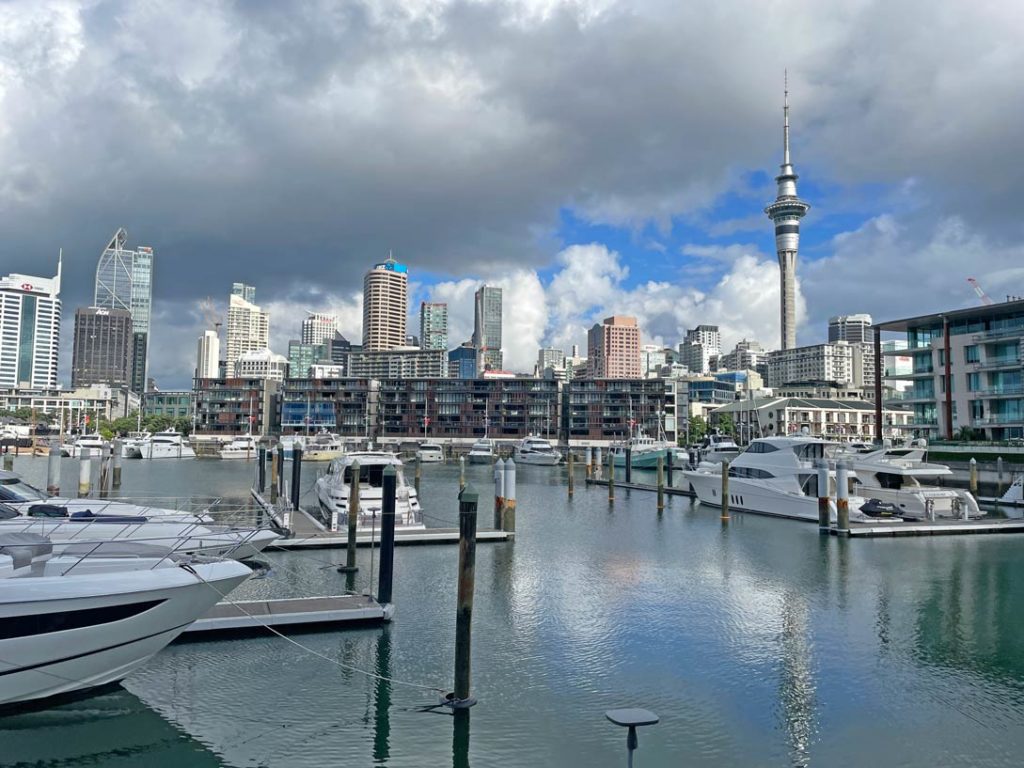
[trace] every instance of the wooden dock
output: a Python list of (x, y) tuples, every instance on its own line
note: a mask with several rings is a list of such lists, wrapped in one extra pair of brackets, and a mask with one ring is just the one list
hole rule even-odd
[(333, 596), (224, 602), (218, 603), (203, 617), (194, 622), (183, 634), (184, 639), (193, 639), (212, 633), (230, 634), (265, 633), (268, 626), (281, 631), (291, 628), (338, 627), (362, 626), (389, 622), (394, 616), (393, 604), (380, 604), (371, 597), (363, 595)]
[[(615, 480), (613, 485), (618, 489), (623, 489), (656, 492), (658, 487), (653, 484), (638, 483)], [(666, 484), (663, 491), (667, 495), (682, 496), (695, 498), (695, 494), (688, 488), (684, 488), (673, 486), (669, 486)], [(586, 485), (591, 486), (596, 486), (607, 487), (607, 479), (596, 479), (590, 478), (585, 481)]]

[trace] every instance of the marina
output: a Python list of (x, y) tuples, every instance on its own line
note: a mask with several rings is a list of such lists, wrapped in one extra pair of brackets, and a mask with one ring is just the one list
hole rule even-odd
[[(724, 766), (737, 764), (846, 765), (849, 758), (916, 767), (938, 764), (951, 751), (991, 765), (1013, 765), (1024, 742), (1024, 710), (1013, 695), (1019, 676), (1022, 588), (999, 576), (1012, 570), (1019, 541), (1015, 536), (853, 540), (819, 535), (814, 525), (735, 512), (726, 524), (675, 488), (666, 488), (666, 509), (656, 512), (652, 471), (634, 470), (634, 489), (620, 485), (612, 506), (603, 483), (584, 483), (580, 461), (576, 495), (567, 499), (564, 466), (520, 469), (516, 539), (478, 548), (472, 720), (468, 742), (453, 741), (453, 722), (428, 711), (451, 686), (456, 563), (455, 546), (402, 547), (396, 550), (392, 620), (334, 610), (367, 605), (361, 593), (376, 589), (373, 549), (359, 548), (357, 574), (339, 574), (330, 550), (263, 552), (267, 572), (239, 587), (231, 598), (248, 613), (317, 619), (287, 641), (265, 629), (246, 630), (241, 610), (222, 605), (182, 641), (170, 646), (86, 710), (77, 702), (0, 719), (0, 734), (14, 763), (47, 755), (47, 734), (71, 717), (90, 721), (90, 740), (70, 748), (70, 760), (87, 761), (127, 743), (121, 728), (143, 708), (164, 725), (169, 738), (193, 746), (185, 765), (319, 765), (338, 760), (352, 764), (616, 764), (623, 734), (603, 720), (606, 709), (643, 705), (662, 719), (641, 737), (643, 764)], [(251, 462), (135, 462), (126, 470), (123, 492), (166, 493), (183, 482), (239, 503), (248, 496), (254, 475)], [(450, 463), (424, 467), (421, 491), (425, 511), (455, 522), (458, 467)], [(43, 483), (46, 459), (19, 456), (15, 470)], [(470, 465), (466, 478), (488, 499), (492, 468)], [(896, 718), (922, 736), (909, 745), (896, 729), (877, 729), (879, 717)], [(63, 459), (61, 482), (77, 482), (76, 460)], [(993, 754), (988, 722), (1000, 722), (1002, 751)], [(25, 727), (37, 735), (30, 745), (8, 736)], [(252, 701), (268, 702), (274, 716), (252, 712)], [(141, 754), (160, 755), (168, 746), (149, 742)], [(310, 493), (317, 472), (307, 471), (302, 493)], [(862, 729), (873, 728), (877, 738), (864, 745)], [(1001, 579), (996, 595), (984, 586), (990, 578)], [(444, 524), (427, 517), (426, 529)]]

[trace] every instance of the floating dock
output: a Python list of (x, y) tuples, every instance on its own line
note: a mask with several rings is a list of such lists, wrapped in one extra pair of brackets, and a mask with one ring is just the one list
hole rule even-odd
[[(287, 537), (279, 539), (269, 546), (266, 550), (288, 550), (347, 548), (347, 532), (327, 531), (324, 526), (305, 510), (281, 510), (267, 500), (254, 489), (252, 495), (255, 501), (272, 520), (277, 528), (287, 533)], [(395, 546), (442, 544), (457, 544), (459, 540), (458, 528), (430, 528), (410, 530), (395, 529)], [(514, 539), (514, 532), (499, 530), (478, 530), (476, 534), (477, 543), (505, 542)], [(361, 532), (356, 535), (356, 547), (381, 546), (379, 529), (376, 534)]]
[(393, 604), (381, 604), (371, 597), (364, 595), (341, 595), (335, 596), (220, 602), (203, 617), (196, 621), (181, 634), (186, 639), (193, 639), (210, 633), (235, 634), (266, 632), (266, 626), (281, 631), (298, 628), (362, 626), (389, 622), (394, 616)]

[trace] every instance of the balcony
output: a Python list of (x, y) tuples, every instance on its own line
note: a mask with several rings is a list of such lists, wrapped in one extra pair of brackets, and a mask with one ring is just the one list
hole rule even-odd
[(989, 370), (1007, 368), (1018, 368), (1022, 367), (1022, 360), (1018, 357), (1007, 357), (1003, 358), (991, 358), (981, 362), (976, 362), (970, 363), (972, 370)]
[(1013, 328), (997, 329), (980, 333), (973, 335), (972, 340), (978, 342), (997, 339), (1020, 337), (1024, 337), (1024, 326)]
[(1024, 395), (1024, 385), (1014, 385), (1010, 386), (1006, 386), (975, 390), (970, 393), (971, 395), (989, 398), (1009, 396), (1019, 396)]
[(973, 426), (979, 426), (1004, 425), (1024, 425), (1024, 414), (996, 414), (983, 418), (973, 420)]

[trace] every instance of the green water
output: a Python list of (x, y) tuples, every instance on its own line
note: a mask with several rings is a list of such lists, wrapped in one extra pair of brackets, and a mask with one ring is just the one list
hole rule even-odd
[[(1021, 564), (1022, 536), (989, 536), (851, 541), (819, 536), (814, 525), (743, 515), (723, 524), (717, 514), (678, 496), (660, 516), (652, 493), (619, 491), (611, 508), (604, 488), (577, 487), (576, 498), (567, 502), (562, 468), (520, 467), (517, 541), (478, 546), (473, 641), (473, 694), (479, 699), (466, 730), (457, 731), (451, 716), (423, 709), (435, 702), (436, 693), (341, 668), (275, 637), (183, 643), (168, 648), (114, 693), (45, 711), (0, 719), (0, 765), (49, 766), (625, 766), (625, 733), (603, 719), (606, 708), (643, 705), (661, 716), (661, 724), (641, 730), (636, 766), (1019, 766), (1024, 760), (1024, 588)], [(396, 551), (396, 619), (388, 628), (300, 634), (294, 639), (334, 661), (401, 681), (450, 690), (454, 649), (456, 546), (405, 547)], [(197, 461), (125, 465), (125, 490), (164, 495), (183, 491), (241, 497), (250, 482), (251, 466)], [(344, 552), (270, 553), (271, 574), (239, 589), (238, 597), (328, 594), (344, 590), (346, 581), (331, 566)], [(425, 465), (422, 498), (431, 525), (455, 524), (457, 468)], [(45, 476), (45, 459), (20, 458), (16, 468), (37, 481)], [(470, 467), (470, 478), (489, 499), (490, 468)], [(371, 553), (361, 549), (358, 588), (365, 586)], [(65, 487), (74, 487), (75, 466), (65, 460)]]

